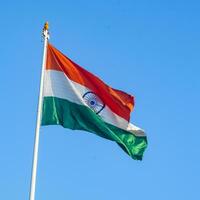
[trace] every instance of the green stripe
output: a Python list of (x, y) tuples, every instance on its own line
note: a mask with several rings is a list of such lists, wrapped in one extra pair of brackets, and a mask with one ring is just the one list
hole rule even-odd
[(96, 134), (107, 139), (112, 140), (118, 143), (122, 148), (124, 150), (134, 159), (138, 160), (142, 160), (143, 153), (147, 146), (147, 137), (138, 137), (134, 135), (129, 132), (104, 122), (99, 115), (95, 113), (89, 108), (85, 106), (76, 104), (66, 100), (54, 97), (44, 97), (43, 106), (42, 121), (42, 125), (62, 125), (63, 127), (75, 130), (83, 130), (91, 132)]

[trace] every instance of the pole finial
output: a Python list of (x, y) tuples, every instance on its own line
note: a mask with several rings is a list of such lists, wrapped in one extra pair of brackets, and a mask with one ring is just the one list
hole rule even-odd
[(43, 30), (45, 31), (46, 29), (48, 31), (49, 30), (49, 26), (48, 22), (45, 22)]
[(43, 29), (42, 33), (43, 31), (43, 36), (45, 39), (45, 36), (48, 40), (49, 38), (49, 26), (48, 22), (45, 22)]

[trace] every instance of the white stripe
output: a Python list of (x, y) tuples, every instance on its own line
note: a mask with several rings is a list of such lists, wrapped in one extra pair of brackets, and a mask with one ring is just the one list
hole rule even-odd
[[(44, 98), (46, 96), (58, 97), (59, 98), (65, 99), (77, 104), (82, 105), (88, 106), (83, 98), (83, 94), (91, 90), (86, 87), (71, 80), (62, 72), (54, 70), (45, 70), (44, 87), (43, 94)], [(128, 131), (138, 136), (144, 136), (144, 131), (130, 123), (123, 118), (116, 114), (107, 106), (105, 106), (105, 107), (99, 114), (105, 122), (113, 125), (117, 127)]]

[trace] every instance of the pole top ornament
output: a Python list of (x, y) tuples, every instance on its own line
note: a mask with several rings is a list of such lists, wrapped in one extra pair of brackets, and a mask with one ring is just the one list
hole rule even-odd
[(45, 22), (43, 29), (43, 37), (47, 37), (48, 40), (49, 38), (49, 23), (47, 22)]
[(45, 22), (43, 30), (49, 30), (49, 26), (48, 22)]

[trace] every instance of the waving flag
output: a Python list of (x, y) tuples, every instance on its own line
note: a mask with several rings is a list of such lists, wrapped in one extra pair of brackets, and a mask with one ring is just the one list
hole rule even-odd
[(145, 149), (147, 146), (147, 139), (143, 130), (129, 123), (130, 117), (130, 113), (134, 106), (134, 97), (122, 91), (114, 89), (107, 85), (100, 79), (84, 69), (64, 55), (49, 43), (47, 49), (46, 68), (44, 74), (43, 102), (42, 121), (42, 125), (62, 125), (63, 127), (75, 130), (83, 130), (94, 133), (104, 138), (114, 141), (118, 144), (134, 159), (141, 160)]

